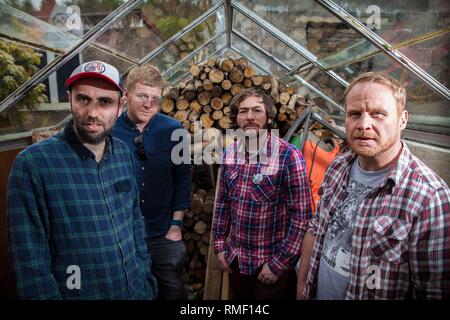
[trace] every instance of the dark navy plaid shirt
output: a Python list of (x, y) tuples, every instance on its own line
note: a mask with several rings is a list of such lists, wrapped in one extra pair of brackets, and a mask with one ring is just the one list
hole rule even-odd
[[(151, 264), (144, 239), (144, 223), (139, 207), (138, 189), (134, 178), (131, 154), (124, 143), (110, 137), (107, 141), (107, 150), (101, 162), (97, 163), (93, 154), (79, 142), (70, 123), (63, 132), (47, 140), (29, 147), (20, 153), (15, 160), (9, 179), (7, 203), (10, 250), (19, 298), (26, 299), (152, 299), (156, 296), (156, 282), (150, 271)], [(69, 289), (67, 284), (74, 273), (67, 268), (74, 265), (80, 268), (80, 289)]]

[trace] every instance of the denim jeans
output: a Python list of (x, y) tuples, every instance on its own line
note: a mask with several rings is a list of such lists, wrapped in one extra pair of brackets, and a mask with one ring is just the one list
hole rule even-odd
[(152, 274), (156, 277), (158, 284), (158, 300), (176, 300), (185, 299), (184, 286), (182, 275), (183, 266), (187, 257), (187, 252), (183, 240), (175, 241), (170, 240), (162, 236), (163, 237), (153, 238), (148, 240), (147, 243), (152, 263)]

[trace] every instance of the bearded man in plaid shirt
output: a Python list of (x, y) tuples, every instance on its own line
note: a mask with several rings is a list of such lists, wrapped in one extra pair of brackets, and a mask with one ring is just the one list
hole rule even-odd
[(406, 109), (406, 89), (400, 82), (388, 75), (370, 72), (360, 75), (349, 86), (344, 94), (346, 138), (352, 150), (335, 159), (328, 169), (319, 193), (321, 197), (317, 212), (310, 224), (303, 240), (301, 260), (297, 286), (297, 297), (310, 299), (441, 299), (450, 297), (450, 190), (443, 180), (411, 153), (401, 138), (401, 133), (406, 127), (408, 116)]
[[(248, 89), (235, 97), (229, 106), (242, 133), (242, 138), (225, 150), (224, 160), (218, 185), (215, 214), (212, 231), (215, 251), (222, 268), (229, 272), (231, 299), (282, 299), (289, 296), (290, 275), (294, 275), (293, 267), (300, 254), (301, 241), (311, 216), (310, 192), (307, 181), (305, 161), (301, 153), (297, 148), (268, 131), (274, 116), (272, 100), (266, 95), (253, 89)], [(295, 285), (293, 285), (291, 298), (295, 298)]]
[(139, 190), (134, 176), (132, 156), (126, 144), (110, 135), (113, 126), (124, 105), (124, 99), (118, 70), (113, 66), (101, 61), (85, 62), (75, 69), (66, 82), (73, 120), (68, 123), (62, 132), (51, 138), (28, 147), (17, 156), (10, 174), (7, 195), (8, 231), (13, 272), (16, 280), (18, 298), (23, 299), (120, 299), (154, 299), (157, 294), (156, 278), (151, 273), (151, 261), (145, 241), (145, 227), (139, 204)]

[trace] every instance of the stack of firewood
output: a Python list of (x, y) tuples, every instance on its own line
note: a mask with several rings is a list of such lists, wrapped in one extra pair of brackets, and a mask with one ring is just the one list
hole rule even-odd
[(202, 296), (207, 264), (208, 252), (210, 245), (210, 238), (212, 217), (214, 208), (215, 194), (215, 188), (207, 190), (200, 188), (193, 193), (191, 210), (187, 212), (184, 221), (183, 239), (187, 249), (188, 257), (183, 274), (183, 279), (185, 283), (188, 299), (193, 300), (200, 298)]
[[(276, 115), (274, 127), (279, 129), (282, 136), (282, 127), (287, 131), (300, 114), (305, 110), (307, 106), (314, 105), (314, 101), (306, 98), (309, 92), (304, 88), (296, 88), (288, 86), (282, 82), (275, 76), (257, 75), (254, 67), (244, 59), (218, 58), (210, 57), (206, 62), (192, 65), (190, 69), (190, 77), (177, 85), (167, 89), (161, 101), (161, 111), (182, 123), (185, 129), (189, 130), (194, 136), (203, 128), (201, 142), (194, 143), (191, 147), (191, 153), (196, 154), (208, 143), (217, 142), (217, 138), (221, 132), (232, 127), (229, 104), (232, 98), (245, 88), (256, 87), (265, 91), (274, 101), (276, 107), (273, 111)], [(188, 259), (185, 265), (183, 276), (188, 299), (200, 299), (204, 290), (204, 284), (210, 241), (211, 225), (214, 207), (215, 195), (215, 188), (202, 186), (194, 189), (191, 210), (186, 213), (184, 220), (183, 238), (188, 252)], [(318, 122), (309, 127), (311, 131), (319, 137), (326, 132)], [(223, 146), (227, 146), (234, 139), (224, 134)]]
[(306, 91), (300, 91), (296, 88), (288, 86), (279, 80), (276, 76), (256, 75), (254, 67), (243, 58), (239, 59), (209, 57), (205, 63), (191, 65), (190, 77), (176, 86), (169, 88), (162, 99), (161, 106), (162, 112), (181, 122), (186, 129), (193, 133), (202, 128), (209, 128), (214, 127), (221, 130), (231, 128), (230, 109), (229, 105), (232, 98), (245, 88), (254, 87), (260, 88), (270, 95), (275, 103), (276, 122), (274, 127), (290, 127), (296, 119), (307, 107)]

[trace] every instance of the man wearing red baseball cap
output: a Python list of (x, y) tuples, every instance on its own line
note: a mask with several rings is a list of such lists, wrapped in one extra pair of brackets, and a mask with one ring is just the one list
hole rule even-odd
[(61, 133), (49, 139), (28, 147), (17, 156), (9, 178), (7, 201), (9, 241), (13, 267), (19, 298), (24, 299), (154, 299), (157, 294), (156, 280), (150, 273), (151, 264), (145, 241), (144, 224), (139, 205), (139, 193), (133, 171), (132, 157), (126, 144), (110, 135), (111, 130), (124, 105), (119, 73), (115, 67), (100, 61), (90, 61), (77, 67), (66, 82), (73, 119)]
[(118, 70), (113, 66), (104, 62), (98, 61), (91, 61), (82, 64), (75, 69), (65, 83), (66, 87), (70, 88), (72, 84), (81, 79), (90, 78), (96, 78), (105, 80), (111, 84), (123, 95), (123, 90), (119, 83), (120, 83), (120, 76)]

